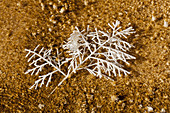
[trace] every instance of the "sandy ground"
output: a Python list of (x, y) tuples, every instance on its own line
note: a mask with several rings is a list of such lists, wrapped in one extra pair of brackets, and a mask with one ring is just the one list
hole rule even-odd
[[(167, 0), (74, 0), (57, 2), (60, 0), (44, 0), (43, 2), (30, 0), (0, 0), (0, 111), (5, 113), (18, 112), (63, 112), (86, 113), (86, 112), (93, 113), (97, 112), (109, 113), (113, 112), (117, 113), (122, 112), (128, 113), (137, 112), (141, 112), (168, 113), (170, 108), (169, 103), (170, 86), (169, 63), (169, 44), (170, 40), (169, 35), (169, 26), (164, 25), (165, 22), (169, 23), (169, 10), (170, 2)], [(25, 57), (26, 53), (24, 50), (26, 48), (31, 49), (35, 48), (38, 44), (47, 48), (52, 48), (55, 50), (63, 41), (67, 39), (72, 32), (75, 26), (77, 26), (81, 29), (85, 29), (88, 25), (104, 30), (108, 29), (107, 23), (115, 22), (115, 20), (119, 20), (124, 28), (130, 23), (136, 32), (135, 34), (130, 36), (127, 41), (136, 47), (129, 52), (137, 58), (136, 60), (129, 61), (131, 65), (126, 68), (132, 73), (126, 77), (117, 77), (116, 81), (114, 82), (104, 79), (105, 78), (100, 79), (91, 75), (87, 72), (79, 72), (64, 82), (49, 98), (47, 97), (59, 82), (58, 82), (60, 78), (55, 77), (48, 88), (44, 86), (37, 90), (29, 90), (29, 88), (37, 78), (37, 76), (25, 75), (24, 73), (29, 67)], [(53, 9), (54, 4), (59, 7), (57, 9)], [(58, 15), (57, 18), (53, 18), (52, 15)], [(50, 27), (52, 31), (48, 31)]]

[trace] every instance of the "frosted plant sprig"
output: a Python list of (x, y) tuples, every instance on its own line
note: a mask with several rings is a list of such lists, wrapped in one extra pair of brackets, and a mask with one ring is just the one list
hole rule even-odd
[[(53, 50), (44, 50), (44, 48), (43, 48), (38, 52), (36, 52), (38, 47), (36, 47), (33, 51), (26, 49), (28, 53), (26, 57), (30, 54), (32, 54), (28, 61), (29, 63), (33, 58), (36, 60), (32, 60), (31, 64), (29, 65), (34, 65), (34, 68), (30, 69), (26, 72), (26, 74), (32, 72), (31, 74), (34, 74), (36, 72), (37, 75), (44, 67), (44, 66), (48, 65), (54, 68), (54, 71), (48, 73), (44, 75), (40, 75), (39, 78), (40, 77), (31, 88), (35, 87), (36, 89), (38, 85), (40, 82), (40, 88), (44, 83), (45, 80), (48, 76), (48, 80), (46, 86), (48, 86), (48, 85), (51, 80), (52, 75), (57, 72), (61, 73), (65, 77), (59, 82), (58, 86), (59, 86), (70, 76), (80, 70), (86, 70), (91, 74), (100, 78), (103, 77), (107, 79), (113, 80), (112, 77), (115, 76), (121, 76), (121, 72), (125, 75), (129, 74), (128, 70), (123, 69), (123, 65), (120, 64), (119, 61), (123, 61), (125, 63), (129, 64), (127, 60), (131, 59), (135, 59), (135, 57), (126, 53), (133, 46), (127, 42), (122, 40), (121, 37), (127, 38), (127, 35), (129, 35), (135, 32), (133, 28), (131, 26), (124, 30), (121, 30), (120, 23), (119, 21), (114, 22), (116, 23), (108, 24), (110, 27), (112, 31), (113, 32), (97, 30), (97, 28), (96, 27), (94, 32), (91, 32), (87, 26), (87, 30), (84, 30), (80, 31), (76, 26), (75, 29), (68, 39), (62, 46), (65, 52), (66, 50), (69, 57), (67, 58), (59, 58), (60, 54), (57, 49), (57, 60), (56, 60), (52, 57), (51, 56), (51, 51)], [(66, 62), (68, 65), (68, 67), (64, 67), (67, 69), (67, 72), (63, 70), (61, 68)], [(56, 88), (52, 91), (52, 93), (54, 92)], [(42, 63), (38, 65), (38, 62)], [(36, 59), (35, 56), (39, 58)]]

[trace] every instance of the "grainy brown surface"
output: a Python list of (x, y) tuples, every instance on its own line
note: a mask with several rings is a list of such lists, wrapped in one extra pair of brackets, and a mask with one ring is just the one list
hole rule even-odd
[[(36, 0), (0, 0), (0, 111), (5, 113), (18, 112), (70, 112), (80, 113), (91, 112), (93, 113), (98, 112), (108, 113), (115, 112), (117, 113), (122, 112), (128, 113), (135, 112), (148, 112), (148, 107), (152, 107), (154, 112), (168, 113), (169, 111), (170, 78), (169, 73), (169, 45), (170, 41), (169, 34), (169, 27), (164, 27), (164, 21), (169, 22), (169, 10), (170, 3), (166, 0), (74, 0), (57, 2), (60, 0), (44, 0), (43, 2)], [(37, 78), (37, 76), (25, 75), (24, 73), (28, 67), (27, 59), (24, 57), (26, 53), (24, 50), (25, 48), (32, 49), (39, 44), (47, 48), (51, 47), (55, 50), (61, 43), (69, 37), (75, 26), (77, 26), (81, 29), (85, 29), (89, 24), (92, 28), (97, 27), (98, 29), (107, 30), (108, 28), (107, 23), (115, 22), (115, 20), (119, 20), (124, 28), (128, 26), (130, 22), (136, 32), (136, 34), (130, 36), (127, 41), (134, 45), (136, 47), (131, 50), (131, 54), (135, 56), (138, 59), (130, 61), (131, 66), (127, 67), (131, 74), (126, 77), (118, 77), (115, 82), (103, 79), (105, 78), (100, 79), (88, 74), (88, 72), (79, 72), (64, 82), (49, 98), (47, 97), (59, 82), (57, 77), (51, 82), (50, 86), (46, 88), (45, 86), (37, 90), (29, 90), (29, 88)], [(53, 8), (54, 4), (58, 6), (54, 11)], [(57, 17), (53, 19), (52, 15), (57, 15)], [(156, 20), (152, 21), (152, 17), (156, 17)], [(51, 33), (49, 30), (51, 28)]]

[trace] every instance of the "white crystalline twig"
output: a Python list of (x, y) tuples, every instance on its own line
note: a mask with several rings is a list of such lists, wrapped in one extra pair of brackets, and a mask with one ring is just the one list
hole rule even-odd
[[(88, 25), (87, 30), (84, 30), (80, 31), (76, 26), (75, 29), (66, 42), (62, 46), (63, 49), (68, 52), (69, 57), (67, 58), (62, 59), (61, 60), (59, 51), (57, 49), (57, 56), (55, 56), (51, 57), (51, 51), (53, 50), (44, 50), (44, 48), (43, 48), (38, 52), (37, 53), (38, 45), (33, 51), (26, 49), (25, 50), (29, 53), (25, 56), (28, 57), (31, 53), (31, 55), (28, 60), (28, 62), (32, 62), (29, 64), (35, 67), (27, 70), (26, 73), (37, 74), (46, 66), (48, 65), (54, 68), (55, 70), (44, 75), (39, 76), (39, 78), (31, 88), (35, 87), (36, 89), (40, 83), (40, 88), (44, 83), (45, 79), (48, 78), (48, 80), (46, 85), (47, 87), (50, 81), (51, 83), (51, 78), (53, 74), (57, 72), (61, 73), (64, 77), (61, 82), (59, 82), (58, 86), (59, 86), (70, 76), (78, 71), (83, 69), (88, 71), (91, 74), (100, 78), (103, 77), (107, 79), (113, 80), (113, 76), (121, 76), (121, 72), (125, 75), (129, 74), (128, 70), (123, 69), (123, 65), (120, 64), (119, 61), (123, 61), (124, 63), (129, 64), (128, 61), (130, 59), (135, 59), (135, 57), (126, 53), (133, 46), (127, 42), (122, 40), (121, 38), (127, 38), (127, 36), (133, 33), (135, 33), (134, 29), (131, 27), (126, 28), (128, 29), (121, 30), (120, 23), (119, 21), (114, 22), (116, 23), (108, 24), (110, 27), (112, 31), (113, 32), (97, 30), (97, 28), (96, 27), (94, 32), (90, 32), (89, 26)], [(67, 71), (62, 70), (62, 67), (64, 63), (68, 63), (68, 67), (64, 67)], [(52, 58), (57, 58), (58, 60), (56, 61)], [(50, 93), (52, 94), (56, 89), (56, 88)]]

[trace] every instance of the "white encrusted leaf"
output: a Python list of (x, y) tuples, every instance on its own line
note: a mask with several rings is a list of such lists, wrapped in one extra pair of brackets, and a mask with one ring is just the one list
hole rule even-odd
[[(102, 31), (95, 28), (95, 32), (91, 32), (88, 25), (87, 30), (84, 30), (80, 31), (77, 26), (75, 29), (68, 39), (62, 46), (63, 50), (67, 53), (69, 57), (67, 58), (60, 58), (60, 54), (57, 48), (57, 56), (51, 56), (51, 54), (52, 50), (46, 50), (42, 47), (38, 53), (38, 49), (39, 45), (32, 51), (28, 49), (24, 49), (29, 53), (25, 56), (27, 57), (30, 56), (27, 62), (31, 62), (29, 66), (35, 66), (31, 69), (29, 69), (24, 73), (26, 74), (30, 73), (35, 74), (33, 73), (38, 74), (42, 71), (45, 66), (49, 66), (53, 68), (55, 70), (44, 75), (39, 76), (39, 78), (30, 89), (34, 87), (37, 88), (40, 83), (40, 88), (44, 83), (45, 79), (49, 78), (48, 79), (46, 84), (46, 88), (48, 86), (54, 73), (58, 72), (65, 76), (64, 77), (63, 80), (57, 85), (59, 86), (70, 76), (74, 73), (75, 73), (79, 70), (84, 69), (88, 71), (91, 74), (100, 78), (104, 77), (107, 79), (113, 80), (112, 77), (115, 76), (121, 76), (121, 73), (124, 73), (125, 75), (129, 74), (129, 72), (125, 70), (121, 64), (119, 64), (119, 61), (123, 61), (125, 63), (129, 64), (128, 61), (130, 59), (135, 59), (135, 57), (126, 53), (133, 46), (127, 42), (121, 39), (123, 38), (121, 37), (125, 38), (129, 35), (136, 32), (134, 30), (132, 27), (128, 27), (127, 29), (121, 30), (120, 22), (117, 19), (116, 22), (111, 24), (108, 24), (110, 27), (112, 31), (111, 32), (107, 31)], [(65, 70), (60, 70), (62, 69), (61, 67), (66, 63), (68, 63), (68, 67), (64, 67)], [(57, 62), (55, 59), (52, 58), (57, 58)], [(51, 92), (53, 93), (56, 88)]]

